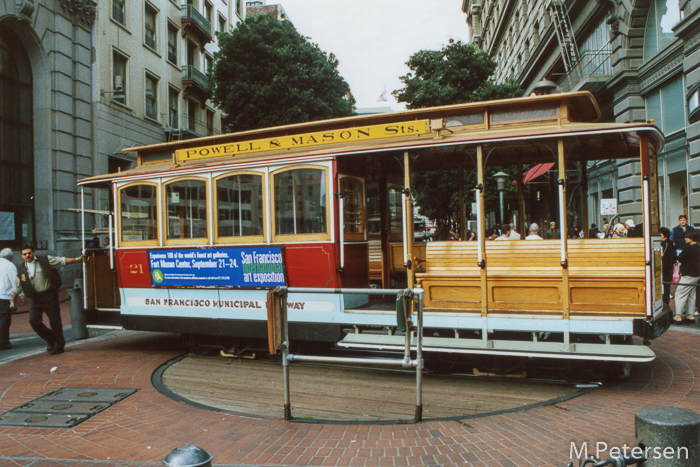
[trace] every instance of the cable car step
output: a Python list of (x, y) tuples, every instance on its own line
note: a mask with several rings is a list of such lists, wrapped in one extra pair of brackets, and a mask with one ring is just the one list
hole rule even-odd
[[(566, 344), (554, 342), (498, 340), (462, 339), (439, 337), (423, 337), (423, 350), (429, 352), (459, 353), (548, 358), (637, 362), (651, 362), (656, 356), (649, 347), (643, 345), (619, 344), (606, 344), (576, 343)], [(381, 350), (403, 350), (405, 345), (405, 337), (401, 335), (388, 335), (349, 333), (337, 343), (338, 346), (348, 348), (361, 348)], [(415, 335), (411, 341), (412, 347), (415, 351)]]

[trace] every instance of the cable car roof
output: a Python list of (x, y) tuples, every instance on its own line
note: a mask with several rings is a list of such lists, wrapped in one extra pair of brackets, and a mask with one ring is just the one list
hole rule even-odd
[(319, 121), (129, 148), (125, 152), (137, 152), (140, 165), (127, 171), (90, 177), (79, 181), (78, 185), (93, 185), (119, 179), (143, 178), (164, 174), (187, 173), (229, 167), (247, 167), (305, 162), (361, 154), (397, 154), (407, 151), (415, 155), (431, 154), (430, 158), (419, 157), (411, 168), (418, 170), (449, 168), (458, 164), (470, 164), (469, 158), (479, 143), (495, 154), (494, 165), (548, 161), (556, 159), (550, 148), (560, 138), (565, 138), (569, 159), (582, 161), (639, 157), (639, 135), (644, 132), (658, 153), (663, 145), (663, 136), (659, 129), (649, 123), (595, 123), (600, 117), (599, 108), (590, 92), (576, 92), (533, 97), (507, 99)]

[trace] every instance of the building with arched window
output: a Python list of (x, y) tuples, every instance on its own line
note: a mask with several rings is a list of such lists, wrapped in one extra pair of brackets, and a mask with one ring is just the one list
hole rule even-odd
[[(464, 0), (462, 10), (466, 13), (473, 44), (499, 58), (495, 78), (500, 81), (512, 76), (530, 95), (544, 78), (556, 84), (556, 91), (589, 90), (596, 96), (605, 120), (620, 122), (653, 120), (666, 136), (666, 144), (659, 158), (659, 186), (662, 225), (674, 227), (679, 214), (686, 214), (693, 225), (700, 226), (700, 122), (700, 24), (700, 2), (686, 0), (632, 0), (625, 2), (610, 0)], [(623, 218), (640, 219), (641, 188), (636, 181), (640, 168), (637, 162), (618, 163), (602, 162), (589, 166), (588, 193), (589, 218), (600, 222), (599, 205), (601, 198), (616, 198)]]
[(75, 181), (92, 172), (93, 141), (91, 99), (92, 31), (95, 15), (95, 4), (90, 0), (63, 0), (51, 4), (37, 3), (31, 0), (0, 3), (0, 246), (17, 249), (25, 242), (33, 242), (40, 250), (78, 250), (79, 213), (70, 210), (80, 206)]
[[(94, 0), (59, 0), (55, 2), (18, 0), (0, 3), (0, 248), (10, 247), (17, 251), (25, 242), (32, 242), (39, 251), (77, 256), (82, 248), (80, 211), (81, 197), (75, 181), (99, 173), (116, 172), (135, 163), (135, 155), (122, 153), (123, 148), (221, 132), (221, 113), (209, 100), (211, 88), (210, 77), (217, 34), (228, 32), (245, 16), (244, 0), (112, 0), (98, 3)], [(106, 236), (108, 223), (103, 215), (86, 216), (87, 231)], [(112, 209), (109, 199), (94, 199), (88, 193), (83, 200), (85, 209), (105, 212)]]

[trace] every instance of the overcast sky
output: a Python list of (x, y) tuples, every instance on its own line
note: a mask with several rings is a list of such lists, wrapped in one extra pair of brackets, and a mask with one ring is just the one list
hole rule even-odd
[[(300, 34), (308, 37), (325, 52), (335, 54), (339, 61), (339, 72), (348, 83), (357, 102), (357, 108), (392, 106), (396, 110), (404, 108), (404, 104), (397, 104), (391, 92), (403, 86), (399, 78), (410, 71), (405, 63), (412, 54), (423, 49), (438, 50), (451, 39), (468, 42), (468, 31), (465, 14), (461, 10), (462, 0), (268, 0), (267, 5), (280, 3)], [(387, 102), (377, 102), (386, 87), (387, 93)]]

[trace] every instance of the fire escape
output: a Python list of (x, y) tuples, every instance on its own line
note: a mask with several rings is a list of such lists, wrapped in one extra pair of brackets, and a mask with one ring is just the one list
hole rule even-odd
[(565, 92), (571, 91), (586, 90), (593, 92), (600, 90), (611, 77), (612, 73), (610, 62), (611, 51), (609, 41), (601, 47), (597, 44), (596, 49), (580, 52), (577, 45), (570, 17), (564, 0), (549, 0), (547, 6), (557, 38), (566, 74), (558, 83), (558, 87)]
[(547, 7), (550, 12), (551, 17), (555, 32), (560, 46), (560, 50), (565, 68), (566, 72), (570, 73), (579, 60), (579, 53), (574, 36), (573, 30), (568, 12), (563, 0), (549, 0)]

